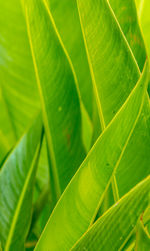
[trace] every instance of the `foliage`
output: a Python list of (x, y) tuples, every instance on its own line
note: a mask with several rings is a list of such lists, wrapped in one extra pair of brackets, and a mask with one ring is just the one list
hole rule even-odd
[(0, 121), (0, 250), (11, 251), (34, 250), (39, 251), (52, 250), (96, 250), (133, 250), (146, 251), (150, 250), (150, 208), (149, 202), (150, 180), (150, 98), (149, 69), (150, 45), (149, 14), (150, 4), (148, 0), (130, 0), (64, 0), (8, 0), (0, 2), (0, 108), (1, 112)]

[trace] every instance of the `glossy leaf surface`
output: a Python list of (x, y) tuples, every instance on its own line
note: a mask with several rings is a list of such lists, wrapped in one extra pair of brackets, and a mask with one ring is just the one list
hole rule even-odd
[[(112, 177), (118, 166), (123, 156), (136, 124), (141, 112), (147, 86), (148, 78), (148, 65), (146, 65), (145, 70), (140, 81), (138, 83), (136, 87), (133, 91), (120, 111), (99, 138), (84, 161), (76, 174), (62, 196), (55, 208), (43, 233), (37, 245), (36, 250), (42, 250), (47, 247), (51, 250), (57, 250), (59, 249), (66, 250), (70, 249), (73, 245), (87, 229), (95, 217), (100, 204), (107, 188), (111, 181)], [(106, 151), (103, 151), (104, 147)]]

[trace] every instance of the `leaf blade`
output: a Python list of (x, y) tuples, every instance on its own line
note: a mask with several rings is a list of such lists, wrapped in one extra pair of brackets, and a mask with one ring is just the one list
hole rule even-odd
[[(122, 243), (127, 239), (127, 237), (134, 228), (140, 215), (146, 208), (149, 202), (149, 198), (148, 196), (150, 185), (150, 176), (148, 178), (141, 182), (115, 204), (99, 219), (75, 245), (72, 250), (105, 250), (121, 250)], [(109, 235), (108, 233), (109, 230)]]
[[(91, 65), (93, 75), (94, 72), (94, 76), (98, 94), (96, 93), (100, 102), (104, 119), (106, 125), (110, 122), (118, 110), (124, 102), (135, 85), (140, 76), (140, 71), (136, 60), (123, 31), (114, 13), (109, 1), (85, 0), (77, 0), (78, 7), (83, 35), (87, 53), (89, 56), (89, 65)], [(119, 196), (121, 196), (128, 192), (129, 190), (148, 175), (149, 173), (147, 166), (149, 166), (150, 160), (149, 156), (150, 136), (149, 132), (150, 128), (150, 120), (149, 115), (150, 111), (149, 98), (147, 94), (142, 112), (129, 143), (124, 156), (123, 161), (121, 161), (116, 174), (116, 178), (119, 192)], [(140, 169), (135, 168), (141, 163)], [(139, 143), (142, 142), (142, 148)], [(135, 153), (135, 157), (133, 157), (133, 153)], [(144, 163), (143, 160), (143, 154), (144, 156)], [(138, 151), (138, 157), (136, 154)]]
[[(51, 182), (54, 184), (52, 189), (55, 197), (58, 199), (60, 195), (77, 169), (82, 160), (85, 155), (82, 143), (81, 130), (81, 125), (80, 104), (76, 84), (76, 78), (72, 64), (60, 37), (59, 35), (54, 21), (46, 1), (33, 1), (25, 1), (25, 8), (27, 25), (29, 38), (32, 54), (41, 100), (43, 115), (43, 119), (46, 133), (50, 159), (52, 163), (51, 174)], [(47, 71), (47, 65), (49, 65), (49, 71)], [(40, 49), (42, 42), (42, 50)], [(39, 34), (39, 28), (40, 30), (40, 37)], [(41, 18), (41, 12), (43, 15)]]
[[(24, 243), (27, 233), (30, 221), (31, 211), (31, 206), (33, 187), (36, 172), (37, 162), (39, 154), (40, 147), (39, 143), (41, 136), (41, 120), (38, 118), (33, 125), (29, 130), (22, 138), (14, 150), (6, 160), (0, 173), (0, 196), (1, 194), (0, 207), (1, 212), (0, 217), (0, 229), (2, 229), (0, 235), (2, 242), (3, 247), (7, 250), (23, 248)], [(24, 215), (24, 213), (27, 209), (28, 214)], [(20, 220), (23, 223), (20, 226)]]
[[(140, 115), (141, 103), (143, 99), (144, 103), (144, 97), (141, 92), (141, 84), (145, 86), (144, 89), (146, 88), (148, 80), (148, 65), (147, 65), (141, 79), (120, 111), (97, 141), (75, 175), (60, 199), (52, 214), (42, 235), (35, 249), (36, 250), (41, 250), (44, 248), (48, 247), (52, 250), (60, 249), (65, 250), (69, 250), (87, 229), (93, 219), (106, 190), (106, 189), (110, 183), (112, 176), (119, 163), (131, 135), (134, 129), (134, 127)], [(125, 125), (127, 117), (129, 118), (128, 129)], [(105, 152), (102, 151), (105, 145)], [(58, 239), (58, 230), (59, 232), (59, 242)]]
[(18, 140), (30, 123), (37, 112), (39, 108), (38, 94), (35, 80), (35, 76), (33, 66), (30, 50), (22, 8), (21, 1), (15, 0), (14, 2), (10, 1), (6, 3), (2, 2), (0, 4), (0, 8), (1, 12), (0, 17), (0, 31), (1, 35), (0, 42), (0, 52), (1, 56), (0, 63), (0, 83), (2, 90), (4, 99), (13, 128), (13, 130), (16, 136), (16, 140)]

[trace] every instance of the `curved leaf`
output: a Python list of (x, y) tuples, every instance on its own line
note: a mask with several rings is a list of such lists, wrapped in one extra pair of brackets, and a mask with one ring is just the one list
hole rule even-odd
[(51, 181), (54, 197), (58, 198), (74, 174), (84, 157), (84, 150), (82, 145), (81, 130), (81, 120), (79, 99), (75, 83), (76, 79), (72, 72), (74, 72), (69, 58), (58, 33), (52, 16), (47, 5), (46, 1), (36, 0), (25, 1), (25, 13), (29, 38), (38, 87), (41, 100), (42, 111), (50, 158), (51, 160)]
[[(20, 138), (30, 123), (30, 122), (35, 116), (40, 107), (40, 103), (36, 81), (32, 58), (30, 48), (24, 15), (22, 9), (21, 0), (13, 0), (15, 1), (8, 0), (7, 3), (0, 0), (0, 87), (2, 88), (2, 92), (5, 106), (7, 111), (7, 116), (9, 121), (8, 125), (12, 128), (12, 133), (14, 136), (13, 145)], [(42, 169), (47, 168), (48, 165), (44, 159), (44, 155), (47, 154), (45, 146), (42, 152), (42, 157), (39, 164)], [(3, 120), (0, 125), (0, 130), (6, 129), (3, 132), (3, 136), (7, 138), (6, 124)], [(4, 157), (7, 153), (7, 149), (10, 149), (12, 145), (4, 150), (3, 146)], [(4, 113), (4, 106), (3, 108), (2, 108)], [(2, 150), (0, 154), (1, 156)], [(47, 178), (48, 181), (48, 175)]]
[(35, 121), (33, 125), (25, 135), (23, 136), (18, 144), (9, 156), (5, 162), (0, 173), (0, 237), (3, 247), (5, 251), (12, 250), (24, 250), (24, 245), (25, 239), (27, 234), (30, 222), (31, 217), (32, 201), (32, 196), (38, 158), (39, 154), (41, 133), (41, 118), (38, 117)]
[(128, 1), (129, 0), (123, 0), (125, 1), (119, 0), (117, 1), (113, 0), (109, 0), (110, 4), (111, 5), (114, 12), (120, 25), (123, 32), (124, 33), (129, 44), (135, 57), (141, 71), (143, 70), (144, 65), (146, 58), (146, 51), (144, 42), (142, 36), (138, 21), (137, 13), (136, 8), (135, 1), (133, 0), (130, 1), (130, 5)]
[(4, 101), (5, 100), (9, 116), (17, 139), (21, 136), (24, 131), (37, 112), (37, 110), (39, 107), (38, 95), (33, 65), (30, 50), (25, 21), (24, 19), (21, 2), (20, 0), (15, 0), (13, 1), (9, 0), (6, 2), (0, 0), (0, 84), (2, 88)]
[(105, 128), (120, 108), (125, 101), (128, 96), (139, 78), (139, 71), (127, 45), (122, 32), (107, 2), (102, 0), (98, 1), (99, 0), (77, 0), (78, 7), (83, 35), (91, 73), (95, 95), (99, 112), (100, 121), (101, 121), (102, 128)]
[[(110, 250), (114, 251), (118, 250), (122, 250), (122, 246), (134, 228), (140, 215), (142, 214), (149, 202), (149, 196), (148, 196), (150, 189), (150, 175), (148, 178), (140, 183), (135, 187), (103, 215), (88, 231), (77, 243), (72, 250), (86, 250), (90, 251)], [(137, 249), (142, 250), (143, 249)]]
[[(110, 5), (108, 1), (99, 0), (77, 0), (81, 24), (86, 50), (88, 57), (95, 92), (95, 96), (97, 100), (97, 104), (99, 111), (99, 115), (103, 130), (124, 102), (131, 91), (134, 87), (140, 75), (140, 72), (137, 63), (133, 54)], [(116, 173), (117, 183), (119, 191), (119, 196), (121, 196), (129, 191), (134, 186), (149, 174), (150, 158), (149, 159), (150, 143), (150, 109), (149, 98), (147, 95), (142, 112), (129, 143), (122, 161), (121, 161)], [(140, 162), (139, 170), (136, 169)], [(142, 142), (142, 148), (139, 143)]]
[[(82, 33), (81, 30), (76, 1), (64, 0), (63, 1), (57, 0), (47, 0), (48, 3), (56, 24), (58, 30), (61, 36), (63, 43), (66, 48), (71, 59), (77, 76), (79, 88), (81, 93), (81, 97), (85, 106), (86, 110), (92, 119), (92, 112), (93, 106), (92, 108), (93, 91), (90, 73), (85, 50)], [(64, 9), (65, 11), (65, 16), (64, 13)]]
[(148, 66), (147, 64), (141, 79), (127, 100), (118, 113), (103, 133), (102, 133), (77, 172), (63, 194), (55, 208), (38, 243), (35, 250), (43, 250), (47, 248), (51, 250), (69, 250), (87, 229), (95, 217), (100, 204), (116, 170), (123, 156), (131, 136), (133, 132), (141, 112), (147, 86), (148, 78)]

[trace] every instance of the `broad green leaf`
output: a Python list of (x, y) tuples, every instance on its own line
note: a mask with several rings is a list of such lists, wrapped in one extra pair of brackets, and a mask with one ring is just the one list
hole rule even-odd
[(135, 1), (133, 0), (130, 1), (130, 5), (128, 0), (123, 0), (125, 1), (119, 0), (117, 1), (113, 0), (109, 0), (111, 6), (114, 12), (124, 34), (130, 46), (135, 57), (139, 67), (142, 72), (146, 58), (146, 51), (144, 42), (142, 36), (138, 21), (137, 13), (136, 8)]
[(81, 136), (81, 123), (80, 104), (76, 84), (76, 78), (71, 62), (56, 28), (54, 21), (47, 4), (46, 1), (36, 0), (25, 1), (25, 13), (29, 39), (36, 76), (41, 102), (43, 118), (49, 153), (51, 161), (51, 181), (54, 197), (58, 198), (78, 168), (85, 155)]
[(38, 95), (34, 71), (28, 39), (24, 17), (20, 0), (9, 0), (7, 1), (0, 1), (0, 84), (2, 88), (3, 93), (3, 97), (5, 101), (9, 116), (17, 139), (21, 136), (25, 129), (33, 118), (36, 113), (39, 106)]
[[(140, 75), (140, 72), (137, 63), (122, 31), (120, 26), (108, 1), (98, 0), (77, 0), (78, 7), (83, 35), (90, 68), (97, 102), (102, 129), (104, 130), (105, 128), (112, 119), (118, 110), (122, 105), (134, 87)], [(143, 110), (130, 140), (116, 174), (119, 191), (119, 195), (121, 196), (129, 191), (134, 186), (149, 174), (150, 159), (149, 155), (150, 147), (150, 107), (148, 95), (147, 96), (143, 108)], [(136, 169), (140, 162), (140, 168)]]
[[(128, 0), (123, 1), (119, 0), (118, 1), (112, 0), (111, 0), (109, 1), (114, 11), (118, 21), (125, 36), (131, 48), (135, 58), (141, 71), (142, 71), (147, 55), (146, 55), (149, 50), (150, 51), (148, 47), (149, 47), (147, 43), (147, 46), (143, 43), (150, 41), (149, 22), (149, 14), (150, 8), (149, 1), (144, 0), (140, 0), (139, 3), (138, 9), (139, 21), (138, 20), (137, 12), (135, 2), (136, 1), (132, 0), (131, 0), (129, 5)], [(142, 21), (143, 27), (139, 24), (140, 19)], [(148, 93), (150, 93), (150, 85), (149, 83), (148, 89)], [(145, 39), (145, 41), (143, 40), (143, 36), (141, 35), (144, 35)], [(142, 33), (141, 31), (140, 27), (141, 28), (142, 28)], [(147, 9), (144, 11), (145, 7)], [(146, 51), (146, 47), (147, 47), (147, 52)]]
[(123, 106), (105, 130), (100, 136), (75, 175), (63, 194), (55, 208), (38, 243), (35, 250), (43, 250), (47, 249), (54, 250), (69, 250), (82, 235), (93, 221), (104, 196), (105, 192), (111, 181), (114, 173), (116, 170), (123, 156), (137, 122), (140, 115), (145, 96), (148, 79), (148, 66), (147, 64), (141, 79), (136, 86)]
[(140, 219), (137, 225), (136, 238), (136, 240), (135, 251), (146, 251), (150, 250), (150, 237), (147, 231), (142, 222), (142, 219)]
[(139, 72), (136, 66), (134, 66), (135, 63), (121, 31), (119, 27), (107, 1), (99, 0), (101, 1), (96, 0), (92, 1), (93, 0), (77, 0), (81, 25), (87, 54), (96, 98), (102, 129), (108, 124), (125, 101), (128, 96), (139, 78)]
[[(7, 116), (9, 121), (8, 125), (12, 127), (13, 133), (15, 137), (14, 143), (21, 137), (31, 120), (35, 117), (34, 114), (39, 110), (40, 104), (33, 64), (29, 42), (26, 28), (26, 24), (24, 16), (22, 9), (21, 0), (9, 0), (6, 2), (0, 0), (0, 88), (2, 88), (2, 92), (5, 105), (7, 112)], [(42, 156), (40, 159), (39, 166), (38, 170), (46, 168), (47, 170), (47, 164), (45, 160), (46, 150), (46, 146), (42, 152)], [(8, 138), (9, 131), (6, 127), (6, 122), (2, 121), (0, 124), (0, 130), (5, 129), (3, 136)], [(4, 146), (3, 149), (3, 155), (7, 153), (6, 151), (8, 148), (8, 146), (4, 153)], [(2, 109), (4, 113), (4, 108), (2, 108)], [(13, 146), (11, 145), (9, 149)], [(1, 138), (2, 141), (2, 135)]]
[[(88, 231), (75, 245), (72, 250), (87, 250), (89, 251), (110, 250), (114, 251), (122, 249), (122, 246), (134, 228), (140, 215), (142, 214), (148, 204), (149, 200), (149, 196), (148, 195), (150, 191), (150, 175), (148, 178), (140, 183), (120, 200), (101, 217)], [(136, 249), (142, 251), (147, 249)]]
[[(85, 115), (87, 112), (86, 119), (86, 126), (83, 126), (82, 130), (84, 143), (87, 150), (91, 147), (91, 120), (94, 121), (97, 116), (94, 109), (93, 104), (94, 103), (93, 90), (90, 72), (84, 45), (83, 38), (80, 25), (76, 1), (65, 0), (61, 1), (57, 0), (47, 0), (47, 2), (54, 18), (60, 36), (73, 64), (76, 74), (78, 82), (78, 86), (80, 91), (81, 97), (83, 104), (81, 108), (82, 114), (83, 125), (85, 125)], [(94, 135), (98, 132), (98, 137), (101, 130), (100, 130), (96, 130), (99, 125), (99, 121), (96, 122), (98, 123), (94, 123), (95, 128), (94, 129)], [(65, 10), (65, 16), (64, 13), (64, 8)], [(89, 116), (91, 118), (88, 118), (88, 114)]]
[(150, 104), (149, 102), (145, 100), (144, 106), (136, 126), (129, 144), (117, 170), (116, 174), (117, 182), (119, 190), (120, 197), (130, 190), (130, 189), (148, 175), (149, 175), (150, 171), (149, 165), (150, 161), (150, 154), (149, 156), (150, 147)]
[[(57, 0), (47, 0), (48, 3), (56, 24), (58, 31), (59, 32), (65, 47), (66, 48), (71, 59), (77, 76), (78, 82), (79, 87), (82, 99), (86, 109), (91, 119), (92, 117), (93, 102), (92, 104), (93, 97), (93, 91), (91, 79), (88, 62), (87, 63), (87, 58), (84, 45), (79, 19), (76, 1), (64, 0), (63, 1)], [(64, 12), (65, 10), (65, 14), (64, 16)]]
[[(4, 93), (3, 98), (5, 99), (8, 112), (16, 137), (18, 138), (20, 137), (39, 106), (39, 98), (37, 90), (37, 86), (35, 76), (34, 69), (28, 37), (27, 33), (25, 20), (20, 0), (16, 0), (12, 1), (8, 0), (7, 3), (1, 2), (0, 5), (0, 35), (1, 33), (0, 42), (0, 85), (2, 85), (3, 93)], [(47, 169), (47, 164), (44, 158), (46, 154), (46, 148), (42, 152), (42, 156), (40, 160), (40, 170)], [(66, 181), (63, 183), (67, 183), (69, 179), (66, 176)], [(65, 133), (69, 139), (69, 135), (66, 130)], [(70, 175), (68, 171), (69, 178), (71, 174)], [(5, 152), (3, 155), (5, 156)], [(71, 167), (70, 170), (72, 172)]]
[(37, 162), (39, 154), (41, 135), (41, 118), (38, 117), (34, 122), (30, 129), (23, 136), (17, 145), (14, 149), (10, 154), (4, 164), (0, 173), (0, 237), (3, 247), (5, 251), (12, 250), (24, 250), (24, 244), (28, 231), (31, 217), (32, 201), (32, 197), (33, 189), (37, 166)]

